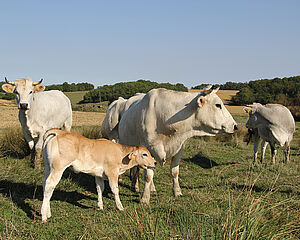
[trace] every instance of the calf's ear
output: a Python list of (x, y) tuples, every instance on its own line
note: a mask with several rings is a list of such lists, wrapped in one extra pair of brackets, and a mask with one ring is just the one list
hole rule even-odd
[(13, 93), (15, 89), (15, 86), (8, 84), (3, 84), (2, 87), (3, 90), (8, 93)]
[(135, 152), (131, 152), (128, 156), (129, 159), (131, 160), (135, 160), (136, 154)]
[(39, 85), (34, 86), (33, 92), (36, 93), (36, 92), (40, 92), (45, 90), (45, 86), (41, 84), (37, 84)]

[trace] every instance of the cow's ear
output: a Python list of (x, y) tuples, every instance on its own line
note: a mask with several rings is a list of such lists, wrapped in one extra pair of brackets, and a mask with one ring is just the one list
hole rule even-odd
[(244, 112), (249, 114), (252, 113), (253, 109), (248, 107), (245, 107), (243, 108)]
[(3, 84), (2, 87), (3, 90), (8, 93), (13, 93), (15, 89), (15, 86), (8, 84)]
[(197, 100), (198, 107), (203, 107), (206, 102), (206, 100), (205, 96), (199, 96)]
[(45, 90), (45, 86), (41, 84), (37, 84), (39, 85), (34, 86), (34, 90), (33, 91), (34, 93), (44, 91)]

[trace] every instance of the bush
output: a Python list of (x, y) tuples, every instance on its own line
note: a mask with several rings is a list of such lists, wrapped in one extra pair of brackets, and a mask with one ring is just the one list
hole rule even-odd
[(79, 103), (94, 103), (98, 102), (107, 101), (111, 102), (121, 97), (125, 98), (125, 99), (129, 98), (137, 93), (146, 93), (152, 89), (157, 88), (164, 88), (179, 91), (189, 91), (184, 85), (179, 83), (174, 85), (169, 83), (160, 83), (149, 81), (143, 80), (139, 80), (135, 82), (123, 82), (112, 85), (107, 85), (101, 86), (94, 90), (90, 91), (84, 95), (84, 99)]

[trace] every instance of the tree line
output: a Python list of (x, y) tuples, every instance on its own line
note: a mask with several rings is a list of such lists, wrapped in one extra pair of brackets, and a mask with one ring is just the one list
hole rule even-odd
[(137, 81), (127, 82), (123, 82), (117, 83), (113, 85), (108, 85), (100, 86), (96, 89), (90, 91), (84, 95), (84, 99), (79, 103), (88, 103), (92, 102), (94, 103), (98, 102), (107, 101), (111, 102), (121, 97), (125, 98), (125, 99), (129, 98), (137, 93), (145, 93), (155, 88), (164, 88), (179, 91), (188, 91), (188, 88), (183, 85), (179, 83), (175, 84), (165, 83), (159, 83), (147, 80), (139, 80)]
[[(244, 83), (240, 83), (228, 82), (222, 85), (215, 84), (213, 87), (219, 87), (224, 90), (240, 90), (232, 99), (232, 104), (237, 105), (243, 105), (252, 104), (253, 102), (257, 102), (262, 104), (273, 103), (278, 103), (288, 107), (291, 111), (296, 120), (300, 120), (300, 76), (291, 77), (268, 79), (264, 79), (251, 81)], [(208, 84), (202, 84), (192, 88), (197, 89), (201, 89)]]

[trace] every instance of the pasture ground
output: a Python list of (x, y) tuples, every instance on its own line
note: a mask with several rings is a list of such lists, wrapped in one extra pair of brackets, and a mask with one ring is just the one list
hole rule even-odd
[[(107, 184), (105, 190), (103, 199), (104, 211), (97, 210), (97, 194), (93, 177), (85, 174), (75, 174), (70, 170), (66, 170), (51, 199), (52, 216), (46, 224), (41, 222), (40, 210), (42, 203), (42, 183), (43, 171), (36, 171), (30, 167), (30, 157), (18, 158), (8, 156), (0, 158), (0, 239), (173, 239), (300, 239), (300, 177), (299, 173), (300, 159), (300, 123), (297, 121), (297, 130), (292, 144), (291, 155), (291, 162), (287, 164), (282, 163), (284, 156), (283, 149), (278, 150), (277, 165), (270, 165), (270, 147), (267, 148), (267, 166), (256, 165), (252, 163), (253, 153), (253, 142), (248, 145), (243, 141), (243, 136), (193, 138), (187, 141), (180, 166), (180, 180), (183, 196), (179, 198), (174, 198), (172, 192), (172, 184), (169, 172), (169, 162), (164, 166), (157, 166), (154, 177), (157, 193), (151, 194), (151, 201), (150, 206), (139, 204), (141, 193), (131, 193), (129, 174), (125, 174), (123, 181), (119, 184), (120, 198), (125, 209), (122, 213), (116, 209), (114, 198)], [(93, 116), (86, 112), (73, 122), (79, 124), (73, 129), (83, 134), (91, 129), (96, 134), (100, 132), (101, 112)], [(247, 114), (232, 114), (241, 127), (246, 123)], [(10, 120), (5, 127), (1, 124), (2, 131), (10, 132), (9, 125)], [(84, 122), (89, 118), (95, 122)], [(0, 104), (1, 115), (4, 106)], [(1, 141), (5, 141), (2, 136)]]

